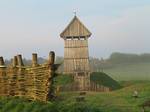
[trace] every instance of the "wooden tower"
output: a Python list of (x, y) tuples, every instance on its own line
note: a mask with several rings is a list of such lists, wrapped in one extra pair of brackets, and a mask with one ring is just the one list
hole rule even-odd
[(88, 44), (88, 39), (91, 35), (91, 33), (81, 22), (78, 18), (79, 17), (75, 16), (74, 17), (70, 23), (60, 35), (60, 37), (64, 39), (65, 44), (64, 49), (64, 73), (68, 74), (72, 74), (73, 75), (77, 90), (89, 90), (90, 84), (90, 74), (89, 61)]

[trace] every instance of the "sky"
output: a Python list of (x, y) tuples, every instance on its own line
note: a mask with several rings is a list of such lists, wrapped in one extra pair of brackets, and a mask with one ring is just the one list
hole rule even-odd
[(26, 58), (31, 58), (32, 53), (38, 53), (39, 57), (48, 57), (49, 51), (55, 51), (56, 56), (63, 56), (64, 50), (64, 43), (63, 39), (59, 36), (60, 34), (72, 19), (74, 15), (73, 11), (76, 11), (78, 17), (87, 28), (92, 32), (92, 36), (89, 39), (89, 52), (90, 56), (99, 58), (103, 57), (105, 58), (109, 57), (112, 52), (133, 53), (150, 53), (150, 0), (0, 0), (0, 55), (8, 59), (12, 57), (17, 54), (22, 54)]

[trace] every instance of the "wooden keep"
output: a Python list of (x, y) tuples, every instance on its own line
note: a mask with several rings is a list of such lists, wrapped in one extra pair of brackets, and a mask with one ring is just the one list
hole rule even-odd
[(74, 80), (77, 84), (78, 90), (89, 90), (90, 86), (90, 75), (89, 60), (88, 43), (88, 39), (91, 35), (91, 33), (82, 23), (78, 18), (79, 17), (75, 16), (74, 17), (67, 27), (65, 29), (60, 35), (60, 37), (64, 39), (65, 43), (64, 52), (64, 73), (68, 74), (72, 74), (74, 78)]

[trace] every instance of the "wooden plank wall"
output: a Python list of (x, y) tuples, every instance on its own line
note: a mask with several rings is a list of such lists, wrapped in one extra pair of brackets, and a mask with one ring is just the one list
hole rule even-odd
[(90, 85), (90, 76), (89, 59), (88, 44), (88, 40), (86, 38), (82, 39), (78, 38), (80, 39), (74, 39), (74, 38), (70, 40), (65, 40), (65, 45), (64, 62), (64, 72), (68, 74), (74, 74), (74, 80), (78, 85), (78, 89), (81, 90), (88, 90), (88, 89)]
[[(109, 92), (112, 90), (110, 88), (102, 85), (97, 84), (93, 82), (90, 82), (90, 86), (88, 90), (85, 89), (84, 91), (88, 91), (99, 92)], [(59, 90), (60, 92), (69, 91), (79, 91), (79, 89), (77, 85), (78, 85), (78, 84), (74, 82), (74, 83), (62, 86), (59, 86)]]
[(88, 41), (86, 40), (65, 40), (65, 49), (64, 53), (65, 51), (64, 56), (64, 72), (67, 73), (74, 73), (76, 71), (81, 71), (88, 72), (90, 71), (89, 66), (89, 60), (88, 45)]

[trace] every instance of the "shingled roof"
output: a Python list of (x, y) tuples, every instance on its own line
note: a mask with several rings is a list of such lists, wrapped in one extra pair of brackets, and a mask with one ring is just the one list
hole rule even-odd
[(87, 37), (90, 37), (91, 36), (91, 32), (86, 28), (78, 18), (79, 17), (75, 16), (74, 17), (67, 27), (65, 29), (60, 35), (60, 37), (64, 38), (65, 37), (85, 37), (83, 36)]

